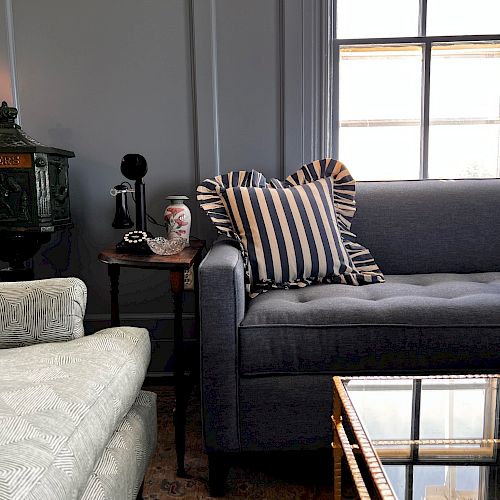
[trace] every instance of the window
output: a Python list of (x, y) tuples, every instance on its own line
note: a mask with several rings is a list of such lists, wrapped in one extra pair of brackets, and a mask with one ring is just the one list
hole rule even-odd
[(332, 44), (332, 144), (337, 158), (344, 161), (356, 180), (483, 177), (500, 177), (500, 0), (332, 0), (333, 15)]

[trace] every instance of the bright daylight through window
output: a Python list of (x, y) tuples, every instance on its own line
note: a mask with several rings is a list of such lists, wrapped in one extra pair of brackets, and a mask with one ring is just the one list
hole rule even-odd
[(500, 0), (334, 0), (333, 57), (333, 148), (337, 157), (344, 162), (357, 180), (486, 177), (500, 177)]

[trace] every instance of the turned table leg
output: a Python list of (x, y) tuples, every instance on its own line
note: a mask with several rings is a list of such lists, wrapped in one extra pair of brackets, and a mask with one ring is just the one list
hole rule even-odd
[(108, 264), (108, 273), (110, 280), (111, 309), (111, 326), (113, 327), (120, 326), (119, 307), (119, 286), (120, 266), (116, 264)]
[(184, 376), (184, 358), (183, 333), (183, 323), (182, 319), (183, 313), (184, 275), (184, 270), (176, 271), (170, 272), (170, 282), (174, 305), (174, 367), (175, 405), (174, 413), (175, 441), (177, 460), (177, 476), (185, 478), (186, 474), (184, 463), (185, 449), (185, 437), (186, 417), (187, 397)]

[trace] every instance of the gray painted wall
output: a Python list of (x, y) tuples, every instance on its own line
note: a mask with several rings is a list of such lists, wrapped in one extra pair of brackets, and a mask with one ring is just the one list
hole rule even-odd
[[(0, 5), (0, 98), (11, 102), (16, 89), (23, 129), (42, 143), (74, 151), (77, 157), (70, 161), (71, 203), (74, 229), (56, 234), (35, 259), (37, 276), (74, 275), (83, 278), (89, 289), (87, 318), (96, 325), (107, 317), (109, 310), (108, 280), (105, 266), (96, 260), (99, 250), (118, 241), (123, 232), (110, 228), (115, 206), (108, 189), (123, 179), (118, 166), (124, 153), (142, 153), (148, 161), (149, 171), (145, 178), (148, 212), (161, 220), (167, 194), (188, 194), (193, 215), (193, 235), (211, 240), (215, 235), (204, 215), (199, 212), (194, 196), (198, 180), (230, 170), (256, 168), (275, 178), (286, 175), (311, 158), (316, 143), (312, 133), (317, 114), (317, 93), (310, 73), (312, 54), (317, 52), (312, 32), (321, 0), (141, 0), (69, 2), (65, 0), (4, 0)], [(121, 308), (130, 324), (147, 324), (159, 340), (171, 339), (171, 306), (168, 294), (168, 276), (162, 272), (125, 270), (121, 277)], [(10, 56), (6, 25), (11, 7), (15, 61)], [(192, 316), (193, 302), (189, 293), (186, 306), (187, 320)], [(149, 226), (159, 236), (163, 228)], [(168, 342), (156, 349), (171, 349)]]
[(12, 19), (11, 10), (11, 2), (6, 0), (0, 4), (0, 101), (5, 100), (10, 103), (14, 103), (14, 97), (12, 93), (14, 86), (13, 82), (11, 80), (11, 69), (10, 65), (11, 61), (11, 56), (10, 51), (11, 45), (9, 41), (8, 19)]

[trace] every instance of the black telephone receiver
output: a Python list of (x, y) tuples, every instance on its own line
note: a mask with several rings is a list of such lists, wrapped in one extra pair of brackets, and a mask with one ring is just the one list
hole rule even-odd
[(122, 240), (116, 246), (117, 252), (122, 253), (152, 254), (153, 253), (148, 246), (146, 239), (153, 236), (147, 231), (146, 220), (145, 195), (145, 185), (142, 178), (146, 175), (148, 169), (146, 160), (141, 154), (126, 154), (121, 161), (121, 172), (127, 178), (135, 181), (134, 191), (135, 193), (136, 215), (136, 229), (125, 234)]

